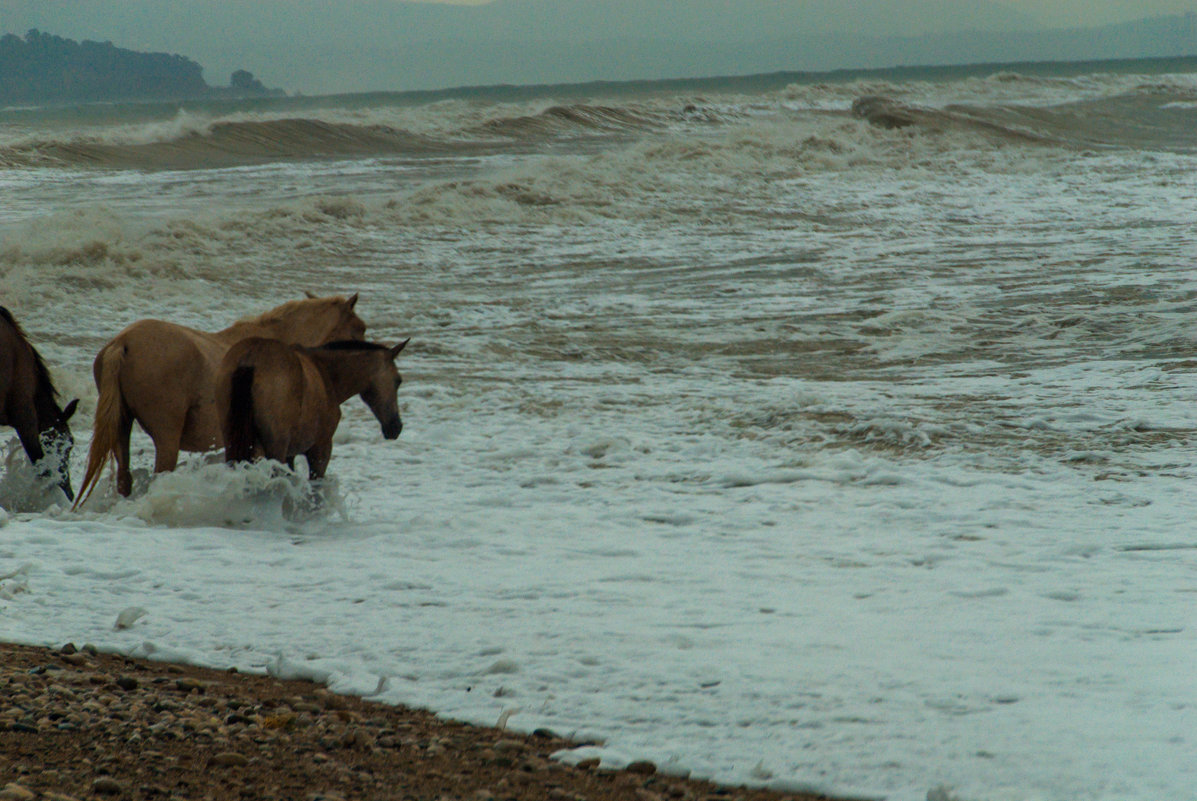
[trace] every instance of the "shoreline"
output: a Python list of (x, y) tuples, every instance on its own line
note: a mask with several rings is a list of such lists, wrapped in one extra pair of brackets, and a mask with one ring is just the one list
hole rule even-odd
[(81, 801), (91, 799), (317, 801), (769, 801), (832, 801), (828, 796), (719, 785), (703, 780), (658, 774), (650, 762), (635, 762), (620, 771), (600, 768), (594, 759), (572, 767), (551, 758), (552, 753), (580, 745), (541, 729), (530, 735), (440, 719), (430, 712), (339, 695), (316, 683), (127, 657), (69, 645), (55, 648), (0, 643), (0, 801)]

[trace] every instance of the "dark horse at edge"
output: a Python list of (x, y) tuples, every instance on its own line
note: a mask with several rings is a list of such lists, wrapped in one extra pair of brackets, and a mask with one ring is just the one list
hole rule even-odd
[(70, 500), (74, 499), (69, 472), (69, 459), (74, 440), (67, 423), (77, 408), (78, 399), (72, 400), (62, 409), (58, 403), (58, 396), (45, 363), (9, 310), (0, 305), (0, 425), (9, 425), (16, 429), (21, 444), (40, 477), (54, 482)]

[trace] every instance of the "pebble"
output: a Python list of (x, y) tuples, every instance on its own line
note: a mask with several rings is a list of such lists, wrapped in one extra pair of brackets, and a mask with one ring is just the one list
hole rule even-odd
[[(280, 796), (255, 786), (284, 754), (297, 756), (321, 776), (335, 777), (337, 791), (353, 798), (370, 798), (389, 774), (377, 766), (405, 762), (426, 794), (409, 797), (474, 801), (538, 797), (546, 801), (695, 801), (711, 794), (710, 801), (741, 801), (718, 791), (695, 792), (680, 786), (676, 779), (659, 780), (655, 763), (635, 761), (622, 770), (577, 776), (574, 769), (544, 757), (557, 733), (538, 729), (530, 740), (508, 732), (466, 732), (455, 726), (428, 726), (419, 721), (392, 720), (350, 708), (355, 703), (322, 690), (284, 697), (232, 697), (221, 678), (208, 681), (167, 664), (146, 669), (134, 662), (96, 654), (86, 646), (70, 654), (65, 647), (50, 658), (57, 666), (30, 673), (29, 666), (46, 663), (25, 661), (8, 677), (0, 670), (0, 730), (28, 731), (30, 737), (7, 735), (27, 749), (37, 738), (36, 732), (65, 728), (87, 733), (89, 748), (60, 763), (9, 765), (7, 786), (0, 779), (0, 801), (64, 801), (180, 798), (174, 775), (193, 776), (197, 792), (202, 782), (221, 788), (217, 795), (199, 794), (190, 797), (246, 798), (339, 801), (328, 789), (306, 796), (303, 790)], [(36, 776), (38, 784), (74, 791), (79, 797), (21, 787), (24, 776)], [(601, 760), (593, 757), (576, 765), (584, 772), (601, 768)], [(138, 768), (132, 772), (117, 753), (137, 754)], [(64, 659), (75, 656), (87, 660), (84, 668), (70, 668)], [(443, 795), (451, 784), (458, 788), (451, 796)], [(442, 759), (450, 751), (463, 759)]]
[(374, 738), (367, 732), (358, 728), (351, 728), (345, 732), (341, 740), (342, 746), (348, 748), (354, 747), (359, 748), (372, 748), (375, 743)]
[(236, 752), (223, 752), (215, 755), (210, 759), (210, 764), (219, 767), (243, 767), (249, 764), (248, 758), (241, 754)]
[(496, 754), (508, 755), (524, 751), (526, 747), (522, 741), (511, 739), (504, 739), (494, 742), (493, 749)]
[(93, 783), (92, 788), (95, 793), (103, 795), (121, 795), (124, 791), (124, 787), (123, 783), (109, 776), (103, 776), (96, 779)]
[(36, 794), (28, 789), (16, 783), (10, 783), (0, 790), (0, 801), (32, 801), (36, 798)]

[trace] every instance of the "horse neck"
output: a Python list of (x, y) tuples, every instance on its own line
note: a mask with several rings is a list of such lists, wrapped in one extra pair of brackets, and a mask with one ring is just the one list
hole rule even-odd
[(39, 434), (54, 426), (63, 413), (57, 402), (53, 386), (47, 381), (39, 380), (35, 388), (34, 397), (34, 405), (37, 416), (37, 426)]
[(338, 405), (363, 392), (369, 387), (372, 379), (372, 372), (370, 368), (371, 351), (342, 351), (314, 348), (304, 350), (327, 379), (331, 394)]
[(39, 434), (54, 426), (62, 415), (62, 411), (57, 401), (57, 393), (53, 385), (48, 371), (38, 351), (25, 339), (21, 337), (18, 346), (26, 351), (26, 358), (30, 360), (30, 371), (34, 383), (33, 394), (33, 403), (37, 418), (37, 429)]

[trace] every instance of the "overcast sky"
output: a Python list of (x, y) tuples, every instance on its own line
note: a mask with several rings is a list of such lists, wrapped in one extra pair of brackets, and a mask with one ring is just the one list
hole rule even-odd
[(1007, 4), (1032, 16), (1049, 26), (1098, 25), (1127, 21), (1144, 17), (1185, 13), (1197, 10), (1197, 4), (1189, 0), (1008, 0)]
[[(929, 47), (922, 62), (917, 51), (887, 56), (876, 46), (877, 39), (969, 30), (999, 32), (1054, 27), (1092, 27), (1153, 16), (1197, 11), (1197, 0), (498, 0), (488, 3), (385, 0), (25, 0), (0, 0), (0, 29), (22, 35), (29, 27), (75, 39), (109, 41), (126, 48), (183, 54), (203, 64), (208, 83), (223, 86), (234, 69), (248, 69), (268, 85), (306, 93), (434, 88), (465, 84), (574, 82), (584, 80), (670, 77), (887, 65), (886, 57), (913, 63), (967, 60), (968, 48)], [(1018, 60), (1022, 52), (1012, 47), (1009, 60)]]

